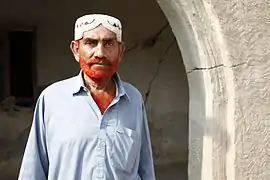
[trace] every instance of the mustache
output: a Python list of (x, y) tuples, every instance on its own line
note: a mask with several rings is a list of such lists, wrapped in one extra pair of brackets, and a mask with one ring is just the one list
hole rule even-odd
[(85, 62), (89, 65), (98, 64), (100, 65), (104, 65), (111, 66), (111, 65), (110, 61), (105, 58), (94, 58), (90, 59), (87, 61)]

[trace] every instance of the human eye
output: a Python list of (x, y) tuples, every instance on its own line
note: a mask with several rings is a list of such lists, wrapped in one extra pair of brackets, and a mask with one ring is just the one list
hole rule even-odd
[(112, 39), (108, 39), (110, 40), (106, 40), (105, 39), (104, 44), (106, 47), (110, 47), (115, 45), (115, 41)]
[(98, 42), (97, 40), (86, 40), (85, 43), (85, 45), (88, 45), (92, 47), (97, 46)]

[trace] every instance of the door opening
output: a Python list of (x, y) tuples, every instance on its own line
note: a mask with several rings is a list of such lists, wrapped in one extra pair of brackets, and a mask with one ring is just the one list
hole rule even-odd
[(25, 106), (32, 106), (34, 98), (34, 73), (33, 69), (34, 65), (33, 57), (33, 53), (34, 43), (33, 45), (34, 32), (31, 30), (11, 30), (8, 32), (9, 46), (9, 73), (10, 95), (15, 97), (18, 105)]

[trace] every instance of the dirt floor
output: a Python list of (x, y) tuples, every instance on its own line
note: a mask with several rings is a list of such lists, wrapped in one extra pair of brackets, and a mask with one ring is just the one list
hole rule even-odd
[[(172, 164), (174, 165), (169, 165), (160, 167), (156, 167), (156, 180), (188, 180), (187, 169), (187, 164)], [(3, 175), (5, 176), (0, 175), (0, 179), (3, 180), (17, 180), (17, 174), (16, 169), (18, 168), (15, 169), (11, 167), (10, 167), (4, 171), (8, 174)], [(14, 162), (9, 162), (11, 166), (19, 167), (18, 161), (18, 159), (14, 159)], [(9, 173), (7, 173), (8, 171)]]
[(164, 166), (160, 166), (156, 167), (156, 179), (159, 180), (188, 180), (187, 163), (179, 163), (177, 164), (173, 164)]

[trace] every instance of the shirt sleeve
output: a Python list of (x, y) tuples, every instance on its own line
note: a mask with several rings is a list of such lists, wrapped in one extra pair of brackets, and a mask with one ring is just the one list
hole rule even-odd
[(44, 123), (45, 117), (45, 106), (44, 97), (45, 96), (41, 95), (38, 100), (35, 109), (33, 117), (33, 120), (28, 138), (28, 139), (23, 157), (21, 166), (19, 174), (18, 180), (45, 180), (47, 179), (48, 167), (49, 166), (47, 153), (46, 136), (46, 132)]
[(140, 158), (139, 167), (138, 173), (142, 180), (155, 180), (155, 175), (153, 159), (152, 152), (151, 140), (150, 135), (147, 118), (146, 112), (144, 104), (142, 105), (143, 111), (143, 117), (142, 136), (141, 134), (142, 139), (141, 152)]

